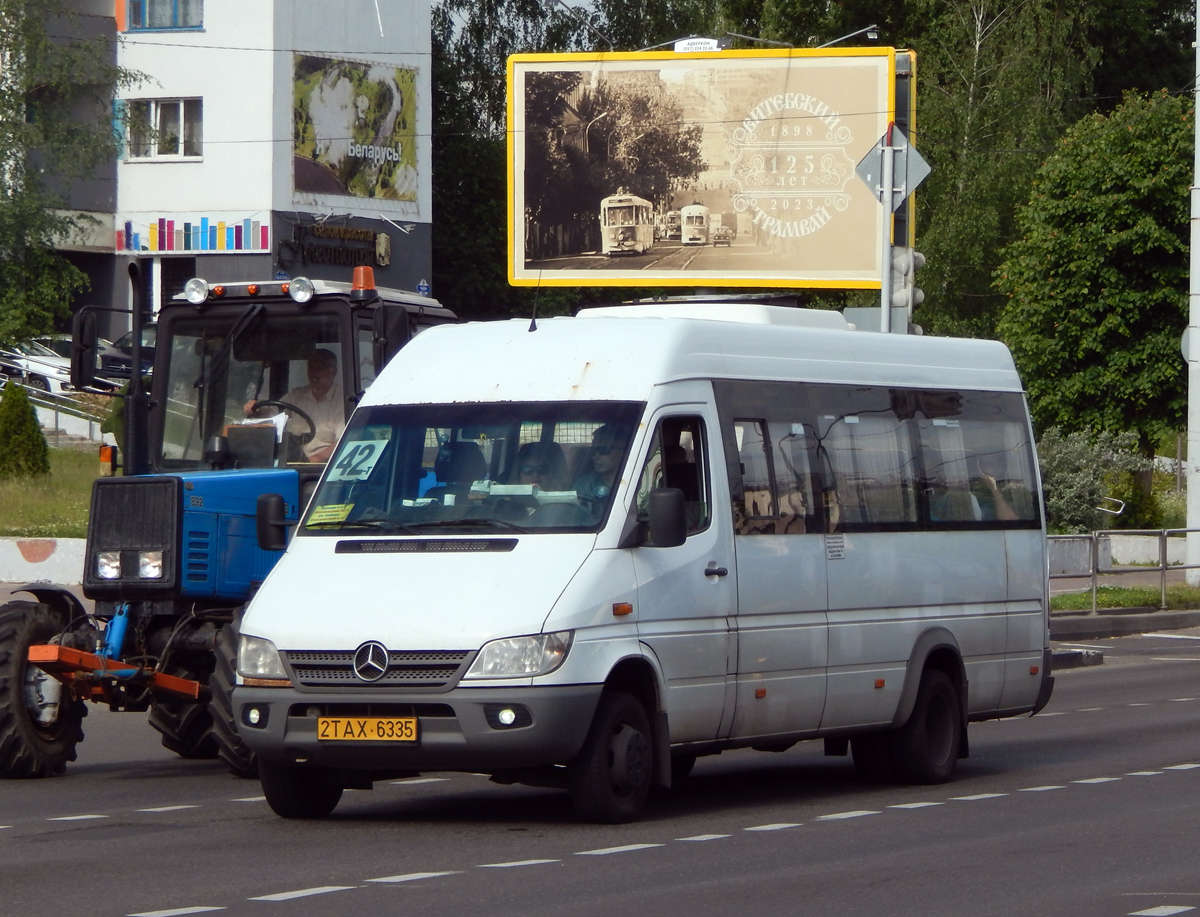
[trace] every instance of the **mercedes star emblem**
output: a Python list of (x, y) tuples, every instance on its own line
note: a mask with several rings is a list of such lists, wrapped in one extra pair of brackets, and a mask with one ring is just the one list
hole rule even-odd
[(363, 644), (356, 650), (353, 661), (354, 673), (362, 680), (368, 682), (374, 682), (385, 676), (389, 663), (389, 654), (387, 648), (377, 641), (370, 641)]

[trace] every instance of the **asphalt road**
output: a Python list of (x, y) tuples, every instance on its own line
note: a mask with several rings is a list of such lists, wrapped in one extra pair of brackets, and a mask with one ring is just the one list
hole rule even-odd
[(357, 914), (633, 915), (1020, 915), (1170, 915), (1200, 910), (1200, 630), (1098, 641), (1106, 664), (1059, 673), (1055, 698), (1041, 716), (972, 725), (970, 758), (961, 762), (954, 782), (938, 787), (875, 786), (858, 781), (849, 758), (823, 758), (820, 743), (804, 743), (783, 754), (739, 752), (701, 760), (684, 787), (655, 797), (644, 820), (624, 827), (576, 824), (564, 793), (496, 785), (478, 775), (434, 774), (346, 795), (331, 819), (309, 823), (278, 820), (262, 800), (257, 782), (229, 777), (216, 762), (183, 760), (162, 749), (143, 716), (92, 709), (78, 760), (63, 779), (0, 783), (0, 913), (16, 915), (178, 915), (207, 912), (275, 917)]

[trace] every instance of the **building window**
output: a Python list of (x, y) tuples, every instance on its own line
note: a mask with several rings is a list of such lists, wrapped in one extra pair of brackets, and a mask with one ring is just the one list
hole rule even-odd
[(202, 153), (202, 99), (169, 99), (165, 100), (132, 100), (127, 103), (126, 110), (128, 129), (128, 155), (130, 159), (200, 157)]
[(192, 29), (202, 28), (203, 23), (203, 0), (129, 0), (129, 30)]

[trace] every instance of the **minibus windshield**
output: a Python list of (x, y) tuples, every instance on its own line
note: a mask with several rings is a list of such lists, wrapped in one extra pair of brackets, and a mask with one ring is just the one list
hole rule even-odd
[(356, 410), (300, 527), (300, 535), (395, 535), (575, 532), (598, 532), (608, 515), (644, 405), (630, 402), (502, 402), (461, 404), (375, 406)]

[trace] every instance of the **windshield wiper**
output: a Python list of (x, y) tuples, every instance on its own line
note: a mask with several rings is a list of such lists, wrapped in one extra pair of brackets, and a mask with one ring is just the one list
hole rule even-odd
[(308, 523), (303, 527), (307, 529), (327, 528), (350, 529), (365, 529), (378, 531), (385, 533), (417, 534), (411, 527), (386, 520), (364, 520), (349, 522), (336, 522), (332, 521)]
[(411, 528), (462, 527), (466, 526), (475, 527), (485, 526), (494, 527), (521, 534), (529, 534), (531, 530), (500, 519), (490, 518), (462, 518), (450, 520), (414, 522), (410, 524)]

